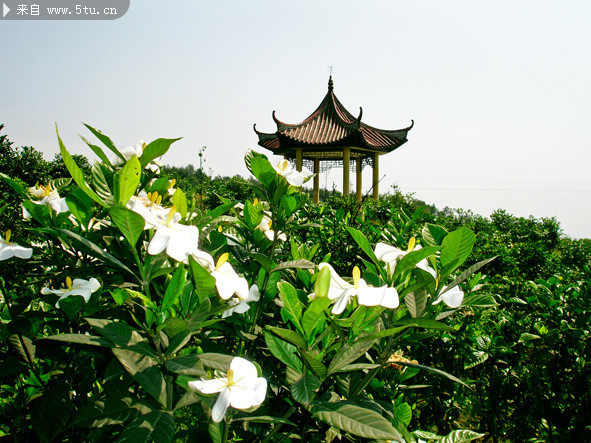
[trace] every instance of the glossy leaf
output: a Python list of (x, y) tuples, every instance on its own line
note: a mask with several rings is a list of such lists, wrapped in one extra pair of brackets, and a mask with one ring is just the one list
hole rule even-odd
[(291, 390), (292, 396), (295, 400), (307, 406), (316, 396), (316, 391), (320, 388), (321, 382), (319, 378), (313, 375), (307, 375), (302, 377), (296, 382), (291, 386)]
[(108, 209), (112, 220), (132, 247), (135, 247), (136, 244), (145, 227), (145, 220), (141, 215), (122, 206), (114, 206)]
[(180, 140), (180, 138), (173, 139), (169, 139), (159, 138), (149, 143), (145, 148), (139, 160), (141, 164), (142, 169), (146, 167), (151, 161), (165, 154), (174, 142)]
[(447, 235), (443, 240), (440, 260), (442, 265), (445, 266), (455, 261), (454, 269), (458, 267), (465, 261), (472, 251), (476, 238), (474, 234), (469, 228), (462, 227)]
[(341, 430), (360, 437), (375, 440), (389, 440), (402, 441), (400, 434), (396, 430), (389, 421), (375, 411), (357, 406), (347, 401), (341, 401), (337, 402), (312, 402), (310, 410), (315, 417), (324, 422)]

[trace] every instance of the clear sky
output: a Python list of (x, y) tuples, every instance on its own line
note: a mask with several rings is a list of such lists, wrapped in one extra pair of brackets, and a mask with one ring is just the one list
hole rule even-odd
[[(500, 207), (517, 216), (557, 217), (567, 235), (591, 238), (591, 3), (587, 0), (444, 0), (325, 0), (175, 1), (132, 0), (126, 16), (114, 21), (0, 21), (0, 122), (5, 124), (4, 132), (18, 146), (33, 145), (51, 159), (58, 150), (53, 123), (57, 124), (70, 152), (94, 156), (76, 135), (91, 136), (80, 122), (86, 122), (102, 130), (121, 146), (135, 144), (138, 139), (183, 137), (162, 160), (175, 165), (198, 164), (197, 148), (207, 145), (205, 166), (216, 175), (248, 174), (242, 158), (247, 149), (258, 147), (252, 124), (264, 132), (277, 130), (270, 115), (275, 109), (280, 120), (297, 124), (314, 110), (327, 92), (328, 66), (332, 66), (336, 97), (354, 114), (363, 106), (363, 122), (384, 129), (400, 129), (416, 121), (405, 145), (380, 160), (383, 193), (393, 184), (438, 207), (465, 208), (486, 216)], [(319, 182), (341, 189), (341, 171), (333, 170)], [(364, 183), (369, 190), (371, 171), (364, 170)]]

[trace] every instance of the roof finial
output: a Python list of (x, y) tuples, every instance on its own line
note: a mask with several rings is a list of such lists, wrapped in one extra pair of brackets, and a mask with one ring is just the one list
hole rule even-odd
[(333, 68), (332, 66), (328, 66), (329, 74), (328, 90), (331, 92), (333, 91), (333, 87), (332, 74)]

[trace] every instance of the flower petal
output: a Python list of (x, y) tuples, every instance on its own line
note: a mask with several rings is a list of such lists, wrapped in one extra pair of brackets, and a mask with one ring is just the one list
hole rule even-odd
[(190, 388), (197, 390), (204, 394), (212, 394), (220, 392), (227, 386), (227, 378), (216, 378), (209, 380), (197, 380), (189, 382), (188, 384)]
[(223, 420), (225, 416), (228, 407), (230, 403), (230, 398), (231, 394), (230, 389), (226, 387), (221, 392), (212, 410), (212, 420), (217, 423)]
[(233, 370), (235, 384), (243, 386), (243, 383), (252, 383), (256, 379), (258, 375), (257, 370), (255, 365), (249, 361), (241, 357), (235, 357), (232, 361), (229, 368)]

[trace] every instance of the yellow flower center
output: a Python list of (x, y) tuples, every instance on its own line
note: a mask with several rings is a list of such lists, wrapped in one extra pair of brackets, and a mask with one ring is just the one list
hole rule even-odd
[(268, 224), (267, 229), (270, 230), (272, 226), (272, 220), (269, 220)]
[(5, 241), (8, 245), (10, 243), (11, 231), (9, 228), (7, 231), (6, 229), (5, 236)]
[(416, 243), (416, 238), (413, 236), (409, 241), (408, 247), (407, 250), (409, 252), (413, 251), (415, 247)]
[(353, 281), (354, 288), (358, 288), (358, 285), (360, 280), (361, 274), (360, 269), (356, 266), (355, 266), (352, 271)]
[(154, 204), (158, 198), (158, 193), (156, 192), (152, 192), (154, 193), (148, 193), (148, 199), (149, 199), (151, 204)]
[(221, 234), (222, 230), (222, 226), (220, 225), (219, 224), (217, 229), (219, 233), (220, 232)]
[(143, 153), (147, 145), (145, 142), (143, 143), (142, 144), (142, 153)]
[(168, 213), (166, 221), (166, 225), (169, 226), (173, 219), (177, 211), (177, 209), (175, 205), (172, 205)]
[(51, 191), (51, 185), (46, 185), (48, 186), (41, 186), (41, 187), (44, 191), (45, 196), (48, 197), (50, 195)]
[(169, 184), (169, 188), (173, 188), (174, 187), (176, 183), (176, 179), (171, 179), (173, 180), (170, 180)]
[(68, 289), (68, 290), (72, 290), (72, 281), (70, 277), (68, 275), (66, 278), (66, 285)]
[(215, 270), (219, 270), (223, 264), (227, 261), (228, 261), (229, 255), (227, 252), (220, 256), (215, 267)]
[(234, 372), (232, 369), (228, 369), (227, 374), (227, 386), (229, 387), (235, 384), (234, 377)]
[(288, 166), (289, 162), (288, 160), (284, 160), (280, 162), (279, 161), (278, 167), (280, 171), (286, 171)]

